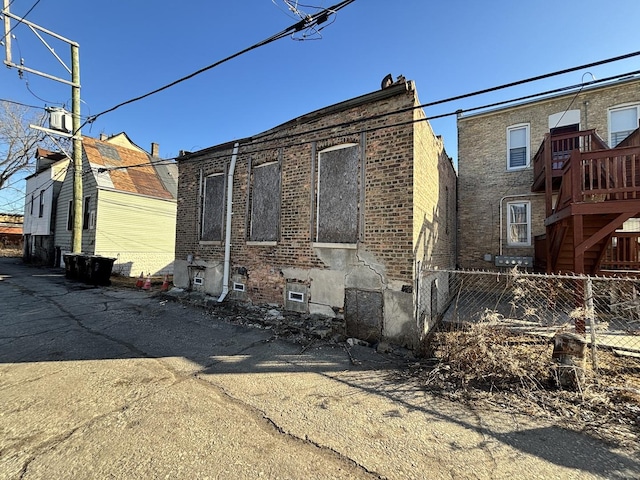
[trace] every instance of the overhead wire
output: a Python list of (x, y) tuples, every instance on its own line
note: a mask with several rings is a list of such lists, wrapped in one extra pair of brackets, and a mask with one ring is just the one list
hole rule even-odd
[[(333, 135), (317, 140), (322, 141), (363, 132), (371, 132), (387, 128), (391, 128), (463, 114), (492, 108), (572, 90), (579, 87), (583, 88), (586, 84), (577, 84), (572, 86), (562, 87), (537, 93), (465, 109), (460, 109), (418, 119), (366, 129), (361, 129), (346, 133), (342, 131), (338, 132)], [(302, 132), (291, 133), (278, 137), (266, 139), (252, 139), (251, 145), (270, 144), (280, 141), (317, 133), (328, 130), (347, 127), (366, 122), (423, 108), (425, 104), (353, 120), (328, 126), (320, 127)], [(632, 75), (640, 74), (640, 69), (590, 82), (586, 85), (597, 84)], [(148, 166), (148, 163), (123, 166), (103, 167), (98, 170), (102, 171), (115, 170)], [(244, 150), (242, 154), (254, 154), (272, 150), (273, 146), (263, 149)], [(309, 141), (301, 141), (296, 143), (280, 144), (277, 147), (288, 148), (304, 145)], [(229, 156), (225, 152), (218, 155), (208, 155), (207, 159), (225, 158)], [(195, 159), (195, 155), (185, 160)], [(169, 163), (175, 159), (167, 159)], [(230, 144), (235, 142), (224, 142)]]
[[(35, 7), (39, 4), (41, 0), (36, 0), (36, 1), (28, 11), (19, 19), (18, 19), (16, 24), (11, 28), (10, 27), (9, 31), (3, 36), (6, 37), (11, 34), (11, 33), (16, 27), (22, 23)], [(13, 3), (13, 0), (9, 5), (10, 7)]]
[[(341, 130), (331, 135), (315, 140), (316, 141), (324, 141), (355, 134), (373, 132), (384, 129), (401, 127), (416, 123), (433, 120), (480, 110), (524, 100), (534, 98), (564, 91), (570, 88), (577, 88), (573, 87), (565, 87), (503, 101), (462, 110), (460, 109), (436, 115), (425, 116), (424, 118), (414, 119), (407, 121), (345, 132)], [(380, 118), (380, 114), (372, 117), (365, 117), (353, 121), (336, 124), (302, 132), (288, 134), (280, 137), (261, 140), (251, 140), (251, 147), (260, 144), (273, 144), (279, 141), (317, 133), (323, 131), (346, 127)], [(145, 167), (148, 163), (137, 164), (124, 166), (102, 167), (98, 168), (99, 172)], [(270, 146), (265, 148), (243, 149), (242, 154), (248, 155), (261, 153), (272, 150), (276, 147)], [(290, 148), (309, 144), (307, 139), (302, 141), (284, 144), (278, 144), (277, 148)], [(207, 160), (214, 160), (222, 158), (228, 158), (228, 152), (210, 155), (206, 155)], [(186, 154), (183, 161), (194, 161), (203, 155), (196, 152), (191, 156)], [(395, 115), (402, 113), (406, 113), (407, 109), (402, 109), (382, 115), (386, 116)], [(620, 77), (616, 76), (600, 80), (600, 82)], [(166, 159), (167, 164), (173, 163), (175, 159)], [(411, 110), (421, 108), (421, 106), (411, 107)], [(640, 75), (640, 70), (633, 72)], [(235, 143), (231, 141), (222, 145)]]
[[(396, 127), (414, 123), (433, 120), (466, 113), (476, 112), (546, 96), (569, 91), (580, 88), (576, 95), (586, 86), (599, 84), (626, 77), (640, 74), (640, 69), (629, 72), (604, 78), (586, 83), (576, 84), (500, 101), (464, 109), (460, 109), (409, 121), (345, 133), (341, 131), (322, 140), (358, 133), (375, 131), (380, 129)], [(352, 120), (300, 132), (289, 133), (281, 136), (264, 139), (251, 139), (251, 145), (270, 144), (280, 141), (318, 133), (328, 130), (347, 127), (394, 115), (405, 113), (413, 110), (425, 108), (430, 105), (440, 102), (432, 102), (416, 106)], [(280, 144), (279, 147), (288, 148), (303, 145), (308, 141), (294, 143)], [(105, 167), (105, 169), (122, 169), (146, 166), (147, 164), (134, 165), (118, 167)], [(245, 151), (244, 154), (258, 153), (270, 150), (274, 147)], [(225, 158), (229, 155), (225, 154), (207, 156), (208, 159)]]
[(246, 53), (285, 37), (292, 33), (326, 21), (327, 17), (323, 16), (327, 11), (336, 12), (356, 0), (343, 0), (337, 4), (322, 11), (305, 18), (277, 33), (272, 36), (200, 69), (194, 72), (144, 94), (120, 103), (89, 118), (80, 128), (88, 123), (92, 123), (98, 118), (106, 114), (114, 111), (126, 105), (136, 102), (165, 90), (181, 83), (218, 66)]
[[(461, 114), (475, 112), (555, 94), (569, 91), (579, 88), (574, 97), (573, 101), (585, 86), (603, 83), (618, 79), (640, 74), (640, 69), (588, 82), (567, 86), (491, 103), (464, 109), (460, 109), (409, 121), (345, 133), (341, 131), (324, 139), (328, 139), (363, 132), (370, 132), (385, 128), (392, 128), (414, 123), (433, 120)], [(320, 127), (302, 132), (292, 133), (277, 137), (266, 139), (256, 139), (251, 142), (252, 146), (263, 144), (272, 144), (276, 142), (295, 138), (337, 128), (343, 128), (386, 117), (445, 103), (442, 99), (435, 101), (407, 108), (352, 120), (329, 126)], [(133, 165), (106, 167), (91, 167), (99, 173), (107, 171), (150, 166), (148, 162)], [(273, 147), (262, 149), (255, 149), (243, 152), (245, 154), (254, 154), (273, 149)], [(168, 165), (174, 163), (175, 158), (153, 162), (157, 165)], [(308, 141), (278, 145), (285, 148), (303, 145)], [(227, 154), (208, 156), (209, 159), (226, 158)], [(458, 97), (466, 97), (466, 94)]]
[[(630, 53), (560, 70), (555, 71), (491, 87), (422, 104), (415, 107), (410, 107), (402, 111), (386, 113), (381, 114), (377, 117), (370, 118), (379, 118), (396, 113), (400, 113), (418, 108), (427, 108), (501, 90), (577, 71), (586, 68), (603, 65), (635, 57), (640, 55), (640, 51), (636, 51)], [(125, 105), (129, 104), (163, 90), (216, 66), (228, 60), (257, 47), (258, 44), (255, 45), (211, 65), (142, 96), (121, 103), (109, 109), (88, 118), (81, 127), (89, 123), (94, 121), (99, 117)], [(504, 102), (495, 102), (497, 103), (477, 108), (487, 108), (506, 103)], [(523, 98), (533, 98), (544, 94), (537, 94), (532, 96), (520, 97)], [(371, 119), (367, 118), (358, 121), (366, 121)], [(345, 0), (350, 3), (355, 0)], [(564, 87), (567, 89), (576, 87)], [(510, 100), (509, 102), (518, 101), (516, 100)]]

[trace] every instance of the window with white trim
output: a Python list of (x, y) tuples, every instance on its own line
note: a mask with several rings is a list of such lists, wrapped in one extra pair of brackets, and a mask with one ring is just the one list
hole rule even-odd
[(529, 124), (519, 124), (507, 128), (507, 170), (516, 170), (525, 168), (529, 166), (529, 158), (530, 128)]
[(342, 144), (319, 152), (318, 167), (316, 225), (316, 241), (322, 243), (337, 243), (356, 244), (358, 239), (358, 221), (359, 185), (358, 179), (360, 150), (358, 144)]
[(530, 202), (525, 202), (511, 202), (507, 203), (507, 244), (510, 246), (531, 246), (531, 211)]
[(626, 138), (631, 133), (638, 128), (640, 115), (640, 105), (629, 105), (627, 106), (612, 108), (609, 111), (609, 144), (612, 148), (616, 146)]

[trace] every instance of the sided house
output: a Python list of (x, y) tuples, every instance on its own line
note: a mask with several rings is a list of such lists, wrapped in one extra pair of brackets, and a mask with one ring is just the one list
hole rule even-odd
[(60, 251), (57, 257), (54, 245), (54, 231), (57, 200), (64, 180), (66, 176), (69, 160), (65, 154), (38, 148), (36, 152), (36, 172), (26, 178), (26, 188), (23, 233), (24, 246), (23, 255), (24, 261), (50, 265), (60, 264)]
[[(386, 339), (415, 347), (442, 311), (448, 287), (447, 279), (433, 274), (431, 269), (455, 267), (455, 230), (456, 173), (440, 138), (434, 134), (420, 106), (414, 83), (400, 78), (395, 82), (383, 82), (383, 89), (314, 111), (260, 134), (179, 156), (179, 173), (177, 234), (174, 285), (207, 294), (219, 302), (228, 297), (258, 303), (275, 303), (289, 310), (333, 317), (344, 315), (348, 335), (369, 341)], [(441, 297), (440, 308), (437, 301), (421, 302), (421, 291)]]
[[(82, 253), (116, 258), (112, 271), (125, 275), (136, 276), (141, 273), (155, 275), (172, 273), (175, 244), (176, 196), (177, 186), (177, 166), (174, 162), (159, 159), (157, 144), (152, 144), (152, 152), (148, 153), (133, 143), (125, 133), (109, 137), (103, 136), (99, 139), (83, 137), (83, 212)], [(63, 183), (58, 200), (54, 243), (56, 250), (64, 253), (70, 251), (73, 220), (73, 173), (70, 169)]]
[(640, 270), (640, 93), (640, 77), (634, 76), (504, 108), (458, 117), (459, 168), (459, 263), (463, 268), (534, 267), (539, 271), (599, 274), (613, 271)]

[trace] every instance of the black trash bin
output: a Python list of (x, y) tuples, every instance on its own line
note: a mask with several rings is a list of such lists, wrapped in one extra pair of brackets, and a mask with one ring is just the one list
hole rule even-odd
[(87, 283), (88, 278), (87, 263), (88, 256), (86, 255), (78, 254), (76, 258), (75, 265), (76, 275), (76, 279)]
[(64, 254), (63, 257), (65, 265), (65, 277), (69, 279), (77, 279), (77, 270), (76, 266), (77, 258), (77, 254), (69, 253), (71, 254)]
[(87, 258), (86, 264), (87, 272), (87, 282), (96, 285), (101, 285), (103, 286), (110, 285), (110, 278), (113, 265), (116, 259), (107, 257), (97, 256), (92, 256)]

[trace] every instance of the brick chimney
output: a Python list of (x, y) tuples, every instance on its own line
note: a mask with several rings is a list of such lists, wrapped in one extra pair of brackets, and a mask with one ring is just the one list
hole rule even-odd
[(159, 157), (159, 144), (154, 142), (152, 142), (151, 145), (151, 156), (155, 157)]

